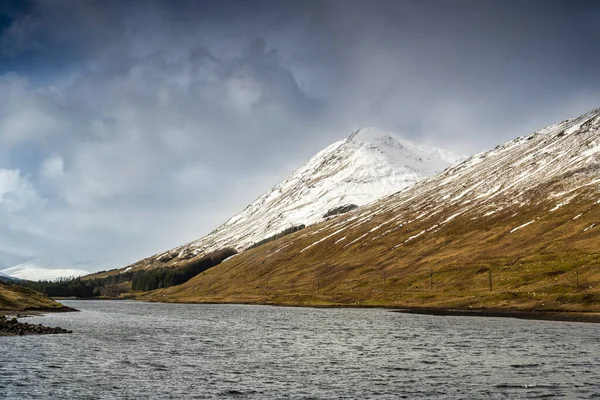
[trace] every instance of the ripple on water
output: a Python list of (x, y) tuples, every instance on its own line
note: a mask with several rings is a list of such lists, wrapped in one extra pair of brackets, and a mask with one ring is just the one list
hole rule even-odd
[(540, 366), (540, 364), (536, 363), (532, 363), (528, 364), (511, 364), (510, 366), (513, 368), (535, 368)]

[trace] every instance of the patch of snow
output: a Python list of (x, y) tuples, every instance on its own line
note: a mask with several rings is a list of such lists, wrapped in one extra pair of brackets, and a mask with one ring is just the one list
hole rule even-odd
[[(268, 258), (278, 253), (284, 249), (290, 246), (293, 243), (288, 243), (288, 244), (277, 249), (266, 256), (265, 258)], [(238, 254), (235, 255), (239, 255), (239, 252)]]
[(588, 230), (593, 228), (598, 225), (598, 223), (594, 223), (584, 229), (583, 232), (589, 231)]
[(565, 205), (569, 204), (570, 201), (565, 201), (560, 203), (559, 203), (555, 205), (552, 209), (549, 210), (549, 212), (553, 212), (557, 210)]
[(460, 211), (450, 216), (440, 223), (443, 224), (444, 224), (448, 222), (461, 215), (464, 211)]
[(421, 236), (422, 235), (427, 232), (427, 229), (426, 229), (408, 238), (403, 242), (404, 244)]
[(371, 229), (369, 232), (373, 232), (377, 230), (382, 226), (383, 226), (383, 224), (379, 224), (381, 225), (378, 225)]
[(344, 246), (345, 249), (354, 243), (360, 240), (369, 234), (371, 232), (368, 232), (360, 236), (354, 240)]
[(344, 241), (347, 237), (345, 236), (341, 238), (337, 240), (336, 240), (334, 244), (338, 244), (339, 242)]
[(344, 228), (343, 228), (331, 233), (333, 234), (328, 235), (317, 241), (302, 249), (300, 252), (301, 253), (310, 248), (314, 246), (319, 243), (320, 243), (329, 238), (336, 235), (344, 230)]
[(533, 220), (528, 222), (524, 224), (512, 229), (509, 233), (512, 233), (525, 227), (535, 222), (536, 221), (535, 219)]

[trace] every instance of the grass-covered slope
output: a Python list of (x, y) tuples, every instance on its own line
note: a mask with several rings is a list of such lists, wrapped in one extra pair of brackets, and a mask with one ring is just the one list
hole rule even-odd
[(181, 285), (148, 294), (143, 298), (160, 301), (201, 302), (246, 302), (309, 305), (321, 304), (407, 306), (449, 308), (512, 308), (528, 310), (600, 311), (600, 110), (595, 110), (576, 119), (563, 122), (478, 155), (406, 190), (373, 204), (243, 253)]
[(82, 277), (64, 281), (54, 282), (27, 282), (28, 286), (52, 296), (61, 297), (72, 296), (90, 298), (94, 297), (111, 298), (130, 298), (134, 292), (153, 290), (159, 288), (164, 288), (182, 283), (220, 263), (224, 260), (236, 254), (236, 250), (229, 248), (220, 250), (183, 260), (176, 258), (164, 258), (159, 262), (150, 262), (148, 258), (140, 261), (125, 268), (99, 272)]
[[(584, 199), (511, 233), (513, 229), (538, 217), (534, 210), (513, 215), (518, 210), (508, 209), (499, 214), (474, 220), (468, 217), (456, 218), (434, 233), (414, 237), (450, 216), (446, 213), (426, 220), (412, 222), (390, 235), (379, 237), (371, 229), (393, 216), (384, 214), (376, 217), (366, 226), (326, 238), (332, 233), (327, 224), (317, 225), (306, 235), (299, 233), (241, 254), (182, 285), (151, 293), (144, 298), (149, 300), (187, 302), (237, 302), (309, 305), (365, 305), (455, 308), (513, 308), (527, 310), (600, 311), (600, 227), (583, 230), (600, 221), (600, 205)], [(343, 248), (338, 241), (344, 236), (359, 237), (366, 234), (364, 240)], [(414, 238), (401, 246), (395, 247), (412, 237)], [(321, 239), (322, 242), (303, 250)]]
[(15, 285), (11, 285), (0, 282), (0, 311), (6, 310), (11, 311), (40, 310), (56, 310), (64, 308), (63, 305), (34, 290)]

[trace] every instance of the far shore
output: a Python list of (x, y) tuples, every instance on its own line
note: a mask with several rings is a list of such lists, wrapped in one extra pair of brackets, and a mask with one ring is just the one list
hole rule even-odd
[[(155, 303), (174, 304), (190, 304), (259, 305), (281, 307), (335, 308), (385, 309), (395, 312), (401, 313), (440, 316), (463, 316), (486, 317), (509, 318), (554, 321), (573, 322), (600, 323), (600, 312), (536, 310), (496, 309), (464, 309), (442, 308), (404, 307), (380, 305), (360, 304), (303, 304), (264, 302), (244, 302), (194, 301), (190, 302), (184, 301), (174, 301), (162, 302), (145, 299), (136, 299), (131, 297), (123, 298), (109, 298), (105, 297), (93, 298), (71, 298), (54, 298), (57, 300), (101, 300), (139, 301)], [(47, 311), (38, 311), (35, 315), (42, 314)]]
[(528, 311), (514, 310), (492, 309), (446, 309), (424, 308), (408, 308), (404, 309), (393, 309), (392, 311), (401, 313), (412, 314), (418, 314), (440, 316), (465, 316), (488, 317), (514, 318), (521, 319), (556, 321), (573, 322), (600, 323), (600, 313), (571, 312), (553, 311)]

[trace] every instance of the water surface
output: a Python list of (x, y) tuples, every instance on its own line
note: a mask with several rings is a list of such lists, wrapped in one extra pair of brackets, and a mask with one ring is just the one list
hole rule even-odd
[(293, 399), (492, 398), (600, 398), (600, 325), (593, 324), (478, 317), (449, 317), (394, 313), (385, 310), (292, 308), (263, 306), (158, 304), (123, 301), (63, 301), (82, 312), (56, 314), (27, 318), (27, 322), (72, 329), (74, 334), (18, 337), (0, 337), (0, 399), (150, 399), (193, 398)]

